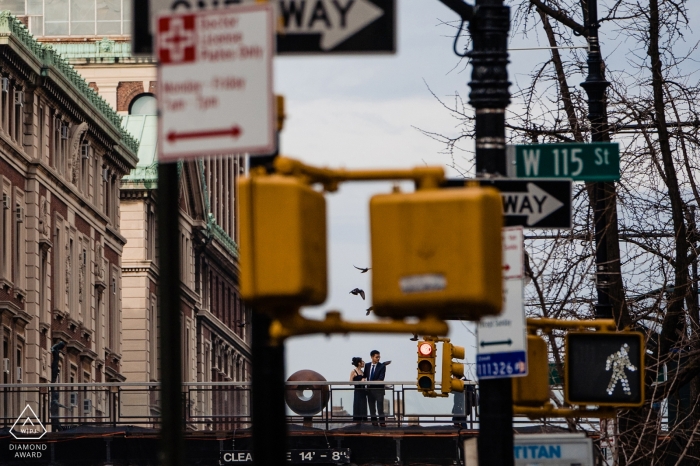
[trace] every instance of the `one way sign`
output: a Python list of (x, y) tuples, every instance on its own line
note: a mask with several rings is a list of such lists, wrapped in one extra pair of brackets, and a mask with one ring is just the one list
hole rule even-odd
[(522, 226), (526, 228), (572, 228), (572, 219), (571, 214), (572, 184), (571, 180), (541, 180), (505, 179), (489, 179), (487, 180), (479, 180), (482, 186), (493, 186), (501, 192), (505, 226)]
[(285, 33), (277, 35), (277, 54), (317, 54), (359, 52), (365, 53), (374, 52), (395, 53), (395, 0), (277, 0), (278, 12)]
[[(396, 7), (396, 0), (270, 0), (275, 7), (279, 26), (277, 33), (277, 54), (323, 54), (350, 53), (396, 53), (396, 29), (395, 25)], [(256, 0), (150, 0), (152, 21), (159, 14), (175, 11), (180, 12), (195, 10), (225, 8), (230, 5), (245, 3), (252, 3)], [(134, 50), (143, 50), (140, 46), (134, 46)], [(135, 28), (142, 24), (135, 21)]]

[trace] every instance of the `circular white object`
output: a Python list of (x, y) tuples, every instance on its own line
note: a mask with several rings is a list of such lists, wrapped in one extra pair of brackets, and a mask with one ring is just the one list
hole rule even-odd
[(419, 353), (423, 356), (429, 356), (432, 354), (433, 348), (432, 350), (432, 345), (429, 343), (423, 343), (421, 344), (420, 344), (418, 349)]

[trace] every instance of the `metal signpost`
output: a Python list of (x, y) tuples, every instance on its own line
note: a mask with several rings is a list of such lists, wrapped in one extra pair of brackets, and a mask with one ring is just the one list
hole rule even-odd
[(523, 231), (522, 227), (503, 228), (503, 265), (504, 301), (502, 314), (496, 317), (490, 317), (482, 318), (478, 324), (477, 337), (477, 375), (480, 379), (491, 379), (517, 377), (527, 375), (527, 349), (526, 322), (523, 306)]
[(269, 4), (241, 5), (221, 11), (208, 11), (160, 16), (157, 20), (156, 50), (159, 60), (158, 74), (159, 92), (159, 160), (163, 162), (214, 154), (254, 152), (268, 153), (274, 151), (276, 122), (272, 75), (272, 59), (274, 55), (273, 12)]
[(526, 228), (571, 228), (572, 216), (572, 184), (570, 180), (525, 180), (500, 178), (478, 180), (482, 186), (492, 186), (501, 191), (505, 226), (522, 226)]
[[(396, 53), (396, 0), (274, 0), (269, 2), (275, 9), (280, 22), (280, 29), (277, 35), (277, 54), (303, 54), (307, 55), (347, 53)], [(256, 0), (151, 0), (150, 14), (152, 18), (162, 13), (174, 11), (183, 12), (207, 10), (215, 10), (219, 11), (237, 4), (253, 4)], [(134, 34), (134, 50), (142, 54), (149, 53), (148, 34), (144, 33), (139, 35)]]
[[(268, 4), (239, 6), (222, 12), (179, 13), (156, 17), (156, 44), (159, 90), (159, 168), (158, 237), (159, 249), (169, 253), (161, 255), (161, 273), (159, 280), (161, 327), (161, 352), (168, 355), (163, 362), (161, 379), (162, 395), (161, 463), (166, 466), (174, 466), (183, 464), (182, 417), (181, 331), (180, 313), (179, 240), (179, 181), (176, 161), (183, 158), (238, 152), (271, 152), (276, 144), (274, 103), (272, 91), (272, 58), (274, 54), (273, 11)], [(278, 417), (280, 422), (257, 422), (255, 426), (267, 428), (274, 444), (257, 443), (254, 447), (265, 464), (279, 464), (284, 461), (285, 437), (283, 394), (284, 366), (284, 353), (282, 347), (271, 350), (269, 360), (257, 360), (253, 367), (269, 371), (266, 380), (278, 380), (279, 396), (268, 399), (265, 389), (254, 391), (254, 413), (258, 416)], [(253, 331), (262, 330), (265, 339), (252, 345), (258, 347), (258, 355), (267, 354), (268, 326), (256, 324), (254, 314)], [(265, 383), (265, 377), (256, 377), (260, 382)], [(141, 20), (140, 27), (149, 22)], [(141, 31), (142, 39), (148, 36)]]
[(512, 145), (507, 147), (508, 176), (520, 178), (567, 178), (577, 181), (615, 181), (620, 179), (620, 156), (618, 143), (571, 143), (567, 144), (544, 144)]

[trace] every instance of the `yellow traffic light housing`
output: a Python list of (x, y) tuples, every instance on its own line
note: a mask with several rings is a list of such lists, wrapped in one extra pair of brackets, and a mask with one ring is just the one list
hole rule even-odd
[(500, 314), (502, 305), (502, 273), (501, 253), (502, 203), (500, 194), (493, 188), (467, 187), (459, 189), (420, 189), (411, 193), (395, 193), (376, 195), (370, 200), (371, 244), (373, 270), (372, 283), (374, 311), (376, 315), (386, 317), (422, 316), (432, 314), (448, 319), (461, 318), (475, 321), (483, 316)]
[(513, 391), (513, 403), (518, 406), (542, 406), (550, 400), (549, 381), (549, 369), (547, 347), (546, 343), (542, 338), (535, 335), (528, 335), (527, 340), (528, 360), (528, 374), (524, 377), (516, 377), (512, 378)]
[(417, 346), (418, 361), (417, 364), (417, 384), (418, 390), (423, 392), (424, 394), (434, 392), (435, 386), (435, 372), (436, 368), (435, 364), (436, 356), (436, 346), (434, 342), (430, 341), (418, 341)]
[(244, 300), (264, 310), (272, 308), (296, 311), (299, 306), (319, 304), (325, 301), (327, 293), (326, 208), (324, 195), (312, 189), (302, 178), (276, 175), (268, 176), (252, 176), (240, 180), (239, 199), (241, 222), (241, 294)]
[(464, 392), (464, 383), (461, 379), (464, 375), (464, 364), (452, 361), (455, 359), (465, 359), (465, 348), (451, 344), (448, 340), (443, 343), (442, 356), (442, 370), (441, 393), (449, 393), (453, 391)]

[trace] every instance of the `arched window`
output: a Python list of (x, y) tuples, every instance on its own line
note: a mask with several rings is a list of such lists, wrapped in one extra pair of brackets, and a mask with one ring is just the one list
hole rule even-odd
[(157, 103), (156, 98), (153, 94), (145, 93), (146, 94), (141, 94), (134, 98), (130, 104), (129, 109), (129, 115), (157, 115)]

